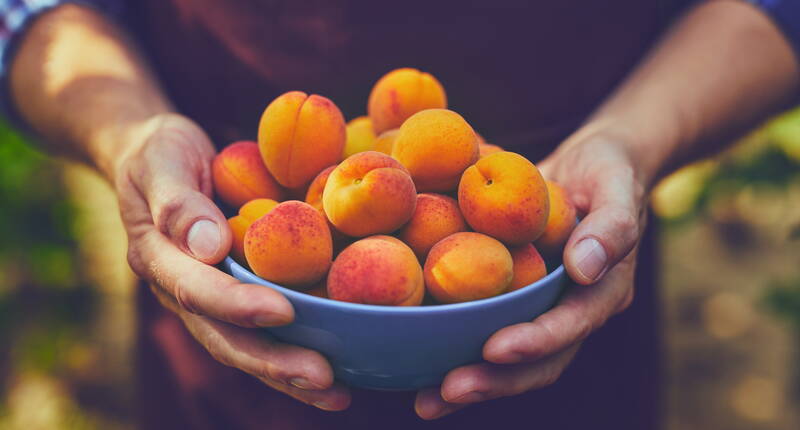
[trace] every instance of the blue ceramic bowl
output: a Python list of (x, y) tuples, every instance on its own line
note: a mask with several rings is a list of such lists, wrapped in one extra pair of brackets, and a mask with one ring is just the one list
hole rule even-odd
[(279, 286), (257, 276), (228, 257), (223, 263), (223, 269), (241, 281), (270, 287), (282, 293), (294, 305), (295, 321), (287, 326), (264, 329), (282, 341), (319, 351), (329, 359), (337, 379), (349, 385), (363, 388), (386, 390), (411, 390), (438, 385), (450, 369), (481, 361), (483, 344), (497, 330), (510, 325), (531, 320), (553, 306), (565, 284), (566, 277), (563, 264), (537, 282), (521, 289), (491, 298), (464, 303), (428, 306), (400, 307), (356, 304), (320, 298)]

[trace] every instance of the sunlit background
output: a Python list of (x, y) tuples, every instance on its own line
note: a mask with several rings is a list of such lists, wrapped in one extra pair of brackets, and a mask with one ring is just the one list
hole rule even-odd
[[(654, 191), (652, 205), (659, 219), (662, 279), (658, 287), (662, 296), (666, 349), (664, 410), (668, 429), (800, 429), (800, 108), (778, 117), (716, 157), (696, 163), (669, 176)], [(87, 167), (48, 159), (5, 126), (0, 125), (0, 408), (0, 429), (124, 429), (133, 427), (133, 348), (135, 317), (133, 298), (134, 279), (125, 262), (126, 245), (113, 193), (107, 184)]]

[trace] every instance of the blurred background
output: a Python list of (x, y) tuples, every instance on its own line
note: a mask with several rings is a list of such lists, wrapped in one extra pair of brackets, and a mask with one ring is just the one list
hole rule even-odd
[[(660, 289), (666, 355), (664, 409), (667, 429), (800, 429), (800, 108), (775, 118), (717, 156), (686, 167), (664, 179), (653, 192), (652, 206), (659, 218), (661, 274)], [(0, 372), (0, 429), (133, 429), (132, 390), (134, 378), (132, 355), (135, 325), (133, 298), (134, 278), (125, 261), (126, 243), (113, 193), (106, 182), (86, 167), (48, 158), (0, 123)]]

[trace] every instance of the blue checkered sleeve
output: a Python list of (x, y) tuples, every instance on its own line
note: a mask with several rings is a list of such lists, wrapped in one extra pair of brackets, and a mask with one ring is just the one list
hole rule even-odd
[(25, 30), (38, 15), (52, 8), (64, 3), (74, 3), (92, 7), (104, 13), (114, 16), (121, 14), (126, 0), (0, 0), (0, 116), (4, 116), (19, 126), (19, 121), (9, 103), (9, 98), (7, 76), (8, 67), (12, 59), (16, 45)]

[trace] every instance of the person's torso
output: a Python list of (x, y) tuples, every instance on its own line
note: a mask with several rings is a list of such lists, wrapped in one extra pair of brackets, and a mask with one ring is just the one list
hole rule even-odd
[(550, 148), (583, 119), (624, 76), (652, 42), (667, 16), (663, 1), (626, 0), (610, 2), (568, 0), (552, 1), (447, 1), (413, 0), (390, 2), (369, 0), (303, 1), (242, 0), (223, 2), (212, 0), (140, 0), (132, 3), (131, 25), (149, 53), (171, 96), (182, 111), (199, 121), (222, 146), (237, 138), (253, 138), (261, 111), (275, 97), (288, 89), (322, 94), (334, 100), (348, 119), (365, 113), (367, 96), (376, 79), (393, 68), (407, 66), (430, 72), (445, 85), (450, 107), (463, 115), (481, 134), (500, 140), (504, 136), (525, 136), (531, 145)]

